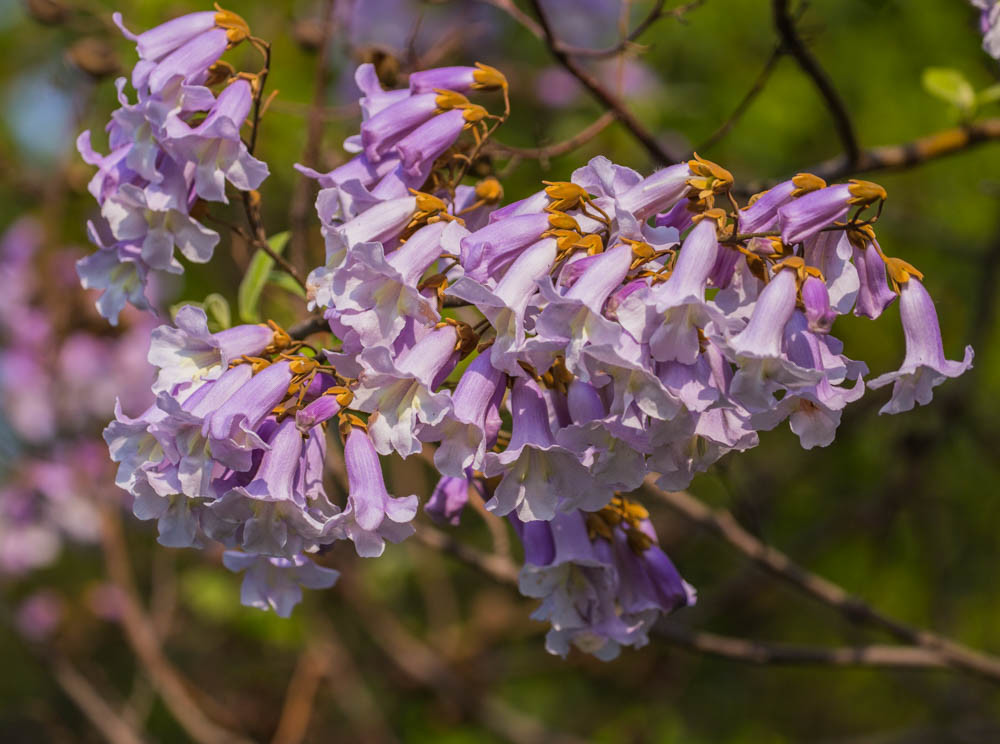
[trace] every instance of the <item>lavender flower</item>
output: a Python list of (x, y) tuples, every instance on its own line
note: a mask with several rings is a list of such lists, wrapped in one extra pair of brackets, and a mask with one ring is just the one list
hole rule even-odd
[(917, 277), (911, 275), (900, 287), (900, 311), (906, 343), (906, 354), (902, 365), (898, 371), (882, 375), (868, 382), (869, 388), (876, 389), (893, 383), (892, 399), (881, 408), (880, 413), (894, 414), (910, 410), (917, 404), (925, 405), (931, 402), (933, 396), (932, 389), (949, 378), (958, 377), (971, 367), (974, 354), (971, 346), (966, 347), (964, 359), (960, 362), (947, 360), (944, 354), (938, 319), (932, 298)]

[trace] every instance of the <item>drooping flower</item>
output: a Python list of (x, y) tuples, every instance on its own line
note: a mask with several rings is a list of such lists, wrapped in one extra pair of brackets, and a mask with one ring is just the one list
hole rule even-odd
[(552, 626), (546, 637), (546, 648), (550, 653), (566, 656), (571, 645), (606, 661), (618, 656), (621, 646), (640, 647), (648, 643), (648, 632), (660, 616), (696, 602), (695, 591), (680, 576), (670, 560), (659, 547), (647, 512), (637, 503), (617, 497), (609, 506), (595, 513), (574, 512), (557, 515), (552, 521), (538, 525), (512, 520), (525, 548), (526, 563), (519, 579), (520, 591), (527, 596), (543, 599), (532, 618), (549, 621)]
[(932, 389), (949, 378), (958, 377), (971, 367), (974, 354), (972, 347), (967, 345), (963, 361), (950, 361), (945, 358), (939, 324), (933, 300), (917, 276), (910, 276), (900, 287), (900, 312), (906, 344), (906, 354), (902, 365), (898, 371), (887, 373), (868, 382), (869, 388), (876, 389), (893, 383), (892, 399), (881, 408), (880, 413), (894, 414), (910, 410), (917, 404), (925, 405), (931, 402), (933, 396)]

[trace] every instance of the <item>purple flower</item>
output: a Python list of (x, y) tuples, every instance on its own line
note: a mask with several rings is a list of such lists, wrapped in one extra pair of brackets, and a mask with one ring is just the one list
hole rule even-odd
[(487, 453), (483, 470), (487, 477), (504, 476), (485, 508), (501, 517), (516, 511), (521, 521), (552, 520), (558, 509), (564, 511), (580, 508), (600, 509), (611, 498), (611, 491), (597, 485), (572, 451), (556, 444), (550, 425), (548, 408), (542, 392), (534, 381), (526, 378), (517, 378), (514, 383), (510, 404), (513, 415), (513, 431), (510, 443), (502, 453)]
[(779, 218), (779, 209), (790, 201), (827, 186), (822, 179), (807, 173), (798, 175), (792, 179), (781, 183), (754, 198), (755, 200), (741, 211), (739, 217), (739, 232), (744, 234), (762, 232), (773, 229)]
[(845, 231), (830, 231), (821, 233), (804, 242), (804, 258), (807, 266), (817, 268), (825, 278), (831, 307), (837, 314), (847, 314), (858, 299), (860, 285), (859, 270), (851, 260), (855, 251)]
[(445, 325), (428, 334), (414, 346), (393, 359), (387, 347), (369, 347), (359, 356), (363, 367), (358, 386), (354, 391), (354, 409), (375, 414), (369, 418), (369, 430), (376, 449), (381, 455), (395, 451), (405, 457), (420, 451), (419, 424), (436, 425), (451, 411), (451, 400), (446, 392), (432, 392), (457, 361), (457, 333), (453, 326)]
[(876, 320), (896, 298), (896, 293), (892, 291), (888, 285), (885, 265), (877, 243), (873, 241), (862, 249), (852, 245), (854, 262), (856, 266), (860, 284), (854, 314)]
[(267, 165), (250, 155), (240, 137), (239, 131), (251, 108), (252, 96), (250, 85), (246, 80), (236, 80), (224, 89), (206, 118), (193, 129), (182, 123), (173, 131), (167, 146), (179, 161), (195, 163), (194, 176), (194, 191), (205, 200), (229, 203), (224, 191), (226, 179), (242, 192), (257, 189), (269, 173)]
[(852, 206), (863, 207), (886, 198), (886, 192), (881, 186), (867, 181), (852, 180), (845, 184), (839, 184), (812, 191), (782, 207), (778, 211), (782, 241), (789, 245), (800, 242), (815, 235), (824, 228), (845, 217)]
[(415, 94), (431, 92), (438, 90), (447, 90), (465, 93), (469, 91), (505, 87), (506, 81), (503, 75), (497, 70), (477, 62), (476, 67), (444, 67), (414, 72), (409, 76), (409, 86), (411, 93)]
[(573, 512), (559, 515), (529, 532), (531, 524), (515, 525), (525, 547), (526, 563), (518, 580), (522, 594), (543, 600), (532, 617), (539, 620), (548, 620), (552, 626), (546, 637), (546, 648), (551, 653), (565, 656), (572, 645), (603, 660), (615, 659), (622, 645), (640, 647), (648, 643), (648, 631), (660, 616), (695, 603), (695, 592), (680, 576), (671, 562), (656, 543), (656, 536), (645, 510), (636, 503), (617, 497), (609, 507), (595, 513)]
[(641, 436), (638, 431), (629, 429), (620, 422), (620, 417), (609, 415), (599, 391), (590, 384), (574, 379), (570, 384), (567, 395), (567, 404), (572, 424), (561, 429), (556, 434), (556, 441), (561, 445), (579, 454), (582, 463), (601, 486), (616, 491), (631, 491), (638, 488), (646, 474), (645, 459), (638, 440)]
[(515, 215), (492, 223), (472, 233), (461, 240), (461, 263), (467, 276), (479, 282), (483, 282), (499, 273), (525, 248), (538, 242), (543, 233), (550, 229), (554, 222), (559, 222), (558, 216), (541, 212)]
[(857, 381), (852, 389), (839, 386), (848, 370), (845, 358), (832, 356), (824, 346), (824, 340), (813, 331), (806, 315), (797, 311), (786, 326), (786, 344), (789, 359), (806, 369), (815, 369), (823, 373), (823, 378), (813, 387), (798, 389), (785, 395), (775, 408), (751, 417), (752, 426), (760, 430), (772, 429), (788, 417), (791, 430), (798, 436), (803, 448), (824, 447), (832, 443), (840, 422), (842, 409), (862, 396), (866, 387), (861, 378), (868, 368), (862, 364), (850, 369)]
[[(247, 485), (237, 486), (223, 495), (210, 506), (213, 518), (233, 526), (233, 533), (239, 528), (239, 536), (234, 542), (245, 551), (256, 554), (292, 558), (299, 553), (315, 551), (323, 535), (326, 521), (321, 515), (313, 513), (304, 493), (298, 489), (297, 474), (305, 465), (306, 443), (294, 420), (289, 418), (276, 427), (267, 442), (267, 447), (252, 479)], [(210, 536), (227, 543), (225, 527), (206, 530)], [(320, 426), (307, 435), (323, 439), (326, 435)]]
[(816, 384), (822, 377), (817, 371), (805, 369), (788, 359), (782, 348), (784, 330), (795, 309), (796, 299), (796, 273), (788, 269), (779, 269), (761, 293), (749, 322), (744, 329), (723, 344), (739, 366), (731, 385), (731, 395), (751, 411), (767, 410), (773, 406), (775, 392), (780, 389), (795, 389)]
[(468, 117), (477, 109), (454, 109), (441, 114), (419, 126), (397, 143), (395, 147), (401, 157), (402, 166), (406, 174), (425, 178), (428, 167), (456, 141), (469, 122), (475, 120)]
[(526, 340), (525, 313), (531, 300), (538, 292), (538, 281), (547, 275), (556, 257), (556, 240), (546, 237), (524, 250), (513, 262), (492, 290), (467, 276), (461, 277), (447, 289), (448, 294), (474, 304), (495, 329), (495, 336), (489, 354), (493, 366), (511, 375), (520, 375), (524, 372), (517, 364), (520, 352)]
[(659, 361), (675, 360), (685, 364), (693, 364), (700, 351), (699, 333), (711, 324), (721, 332), (728, 327), (727, 322), (716, 308), (705, 301), (705, 292), (710, 274), (715, 265), (719, 249), (713, 221), (703, 220), (690, 232), (680, 249), (672, 272), (668, 280), (649, 291), (640, 291), (630, 295), (616, 311), (619, 321), (638, 341), (648, 343), (652, 357)]
[(456, 526), (460, 523), (460, 517), (469, 500), (469, 489), (474, 487), (482, 498), (483, 492), (480, 480), (468, 476), (456, 477), (444, 475), (440, 479), (424, 506), (424, 511), (436, 521)]
[(945, 358), (939, 323), (933, 301), (921, 282), (913, 275), (900, 286), (900, 312), (906, 344), (906, 354), (902, 365), (898, 371), (882, 375), (869, 382), (869, 388), (876, 389), (893, 383), (892, 399), (881, 408), (880, 413), (894, 414), (910, 410), (917, 403), (925, 405), (931, 402), (933, 396), (932, 389), (949, 378), (958, 377), (971, 367), (974, 354), (972, 347), (967, 345), (963, 361), (950, 361)]
[(993, 0), (971, 0), (973, 5), (981, 10), (980, 25), (983, 37), (982, 44), (983, 49), (995, 59), (1000, 59), (1000, 6)]
[(284, 558), (248, 554), (230, 550), (223, 553), (223, 563), (227, 569), (236, 573), (246, 571), (241, 588), (241, 602), (244, 606), (257, 608), (262, 610), (273, 609), (280, 617), (287, 618), (302, 598), (302, 587), (313, 589), (325, 589), (333, 586), (339, 577), (340, 572), (319, 566), (302, 554)]
[(462, 229), (455, 223), (439, 222), (425, 226), (412, 235), (408, 241), (387, 256), (380, 243), (357, 243), (349, 249), (343, 265), (331, 273), (329, 280), (329, 297), (324, 296), (330, 305), (341, 311), (339, 322), (355, 331), (364, 346), (391, 345), (403, 329), (407, 318), (413, 318), (428, 326), (440, 320), (436, 305), (417, 289), (419, 279), (442, 252), (442, 233)]
[(489, 444), (486, 429), (490, 405), (498, 397), (503, 395), (505, 375), (492, 366), (489, 354), (482, 353), (467, 367), (451, 397), (452, 413), (441, 422), (425, 428), (421, 433), (421, 440), (429, 442), (442, 442), (434, 454), (435, 465), (443, 475), (459, 478), (464, 476), (470, 468), (474, 470), (481, 468), (486, 448)]
[(558, 294), (547, 281), (539, 283), (543, 297), (548, 303), (536, 320), (537, 337), (527, 344), (528, 359), (537, 369), (548, 369), (556, 355), (563, 354), (567, 368), (586, 382), (590, 379), (590, 368), (584, 364), (582, 355), (585, 348), (591, 346), (615, 347), (621, 341), (623, 334), (620, 326), (606, 318), (602, 313), (605, 302), (613, 291), (621, 284), (631, 264), (631, 247), (621, 245), (602, 254), (590, 264), (581, 276), (565, 294)]
[(266, 325), (243, 325), (215, 333), (209, 333), (205, 311), (193, 305), (185, 305), (176, 312), (175, 326), (161, 325), (151, 332), (148, 361), (159, 369), (152, 392), (174, 391), (180, 386), (189, 386), (193, 383), (218, 378), (229, 364), (245, 355), (257, 356), (276, 340), (274, 331)]
[(831, 307), (829, 293), (825, 282), (816, 276), (808, 275), (802, 285), (801, 295), (809, 328), (813, 333), (829, 333), (836, 318), (836, 314)]
[(448, 100), (447, 96), (433, 92), (412, 95), (390, 105), (376, 113), (361, 124), (361, 139), (366, 157), (373, 162), (378, 161), (388, 149), (410, 132), (436, 115)]
[(354, 542), (359, 556), (366, 557), (378, 557), (383, 552), (385, 540), (399, 542), (415, 532), (410, 523), (416, 514), (418, 503), (416, 495), (397, 498), (390, 495), (386, 489), (378, 456), (372, 441), (366, 432), (358, 428), (352, 428), (346, 438), (344, 455), (349, 484), (348, 508), (330, 522), (335, 529), (343, 531), (346, 536)]

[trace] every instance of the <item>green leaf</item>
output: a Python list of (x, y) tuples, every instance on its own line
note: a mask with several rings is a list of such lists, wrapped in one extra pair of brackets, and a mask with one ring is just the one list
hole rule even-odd
[(304, 290), (292, 276), (286, 272), (275, 270), (270, 273), (268, 281), (273, 284), (295, 295), (300, 298), (305, 299), (306, 295)]
[(924, 70), (922, 78), (922, 85), (928, 93), (955, 106), (964, 117), (970, 116), (974, 113), (977, 102), (974, 88), (960, 71), (950, 68), (931, 67)]
[[(240, 318), (243, 322), (252, 323), (259, 321), (259, 307), (260, 297), (264, 287), (268, 281), (274, 265), (274, 260), (263, 250), (258, 249), (252, 258), (249, 266), (240, 284), (238, 292), (238, 309)], [(274, 253), (281, 255), (289, 240), (290, 233), (286, 231), (272, 236), (268, 240), (268, 244)]]
[(976, 96), (977, 104), (981, 105), (988, 104), (1000, 101), (1000, 84), (995, 84), (978, 92)]
[(208, 318), (208, 322), (213, 331), (224, 330), (232, 327), (232, 315), (229, 303), (221, 294), (213, 293), (207, 296), (202, 304)]

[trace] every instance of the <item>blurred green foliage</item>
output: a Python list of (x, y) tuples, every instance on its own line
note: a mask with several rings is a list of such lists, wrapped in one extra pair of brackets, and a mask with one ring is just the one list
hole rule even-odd
[[(256, 740), (267, 741), (279, 718), (287, 679), (320, 628), (336, 637), (341, 661), (320, 689), (306, 742), (379, 740), (387, 732), (402, 742), (504, 741), (484, 716), (466, 716), (453, 700), (408, 678), (380, 643), (370, 612), (383, 612), (446, 659), (476, 698), (497, 700), (546, 726), (593, 741), (751, 744), (999, 741), (998, 695), (993, 685), (947, 671), (842, 670), (745, 666), (681, 651), (659, 640), (608, 665), (576, 654), (564, 662), (543, 652), (543, 626), (527, 619), (533, 604), (452, 560), (411, 543), (393, 547), (380, 560), (364, 562), (338, 549), (328, 557), (359, 589), (311, 592), (290, 621), (238, 606), (239, 581), (210, 556), (157, 548), (147, 525), (131, 524), (129, 540), (143, 592), (166, 581), (176, 601), (167, 647), (171, 659), (240, 727)], [(895, 418), (877, 417), (885, 390), (848, 409), (837, 442), (827, 449), (804, 452), (786, 429), (765, 434), (758, 450), (726, 460), (691, 486), (696, 496), (730, 509), (756, 534), (892, 615), (1000, 652), (1000, 590), (997, 579), (1000, 478), (1000, 397), (996, 289), (1000, 259), (1000, 147), (998, 142), (900, 173), (874, 175), (891, 194), (879, 230), (882, 246), (923, 270), (940, 313), (947, 351), (953, 358), (967, 341), (977, 347), (976, 367), (941, 389), (932, 405)], [(863, 146), (901, 143), (955, 124), (955, 110), (925, 90), (927, 68), (952, 69), (949, 86), (984, 92), (997, 82), (997, 65), (980, 50), (976, 11), (960, 0), (812, 0), (799, 24), (847, 103)], [(102, 127), (115, 103), (111, 81), (96, 83), (67, 63), (66, 50), (83, 35), (109, 38), (128, 68), (133, 50), (86, 11), (69, 22), (45, 27), (29, 19), (14, 0), (0, 0), (0, 227), (26, 212), (42, 215), (55, 243), (84, 245), (83, 223), (94, 207), (84, 189), (89, 173), (70, 148), (77, 129)], [(628, 100), (636, 115), (678, 153), (697, 145), (724, 122), (752, 84), (777, 43), (766, 0), (708, 0), (681, 23), (667, 17), (644, 35), (642, 59), (656, 82)], [(663, 543), (687, 579), (699, 588), (699, 605), (671, 620), (704, 630), (763, 640), (832, 645), (885, 641), (752, 569), (726, 546), (651, 505)], [(790, 59), (781, 59), (762, 93), (725, 139), (702, 154), (732, 169), (739, 183), (761, 183), (803, 170), (840, 152), (830, 118), (813, 86)], [(259, 152), (273, 172), (261, 191), (269, 234), (286, 230), (313, 89), (315, 55), (296, 40), (292, 28), (316, 15), (313, 3), (242, 0), (233, 7), (275, 45), (270, 85), (281, 93), (263, 123)], [(56, 586), (72, 603), (71, 622), (57, 642), (111, 699), (144, 707), (151, 741), (185, 741), (184, 733), (149, 692), (118, 628), (89, 612), (85, 599), (102, 575), (97, 549), (80, 549), (23, 585), (0, 587), (11, 600), (40, 585)], [(536, 146), (571, 137), (602, 111), (585, 94), (556, 111), (535, 95), (536, 77), (553, 63), (536, 39), (498, 12), (485, 14), (492, 42), (453, 49), (436, 64), (481, 61), (503, 69), (511, 79), (515, 112), (498, 137), (509, 145)], [(18, 637), (0, 634), (0, 742), (100, 740)], [(508, 201), (535, 191), (540, 178), (562, 178), (597, 153), (644, 171), (651, 168), (645, 154), (623, 128), (613, 125), (583, 148), (547, 163), (524, 162), (504, 180)], [(851, 357), (865, 359), (876, 374), (896, 367), (904, 352), (896, 309), (876, 323), (841, 317), (836, 329)], [(222, 249), (208, 267), (189, 267), (181, 298), (199, 301), (216, 291), (237, 308), (238, 263)], [(186, 0), (135, 0), (121, 6), (130, 27), (140, 29), (203, 6)], [(338, 108), (351, 101), (350, 72), (357, 61), (338, 37), (324, 104)], [(423, 465), (406, 462), (389, 474), (395, 492), (426, 495), (433, 484)], [(349, 114), (325, 123), (322, 167), (343, 159), (340, 142), (357, 127)], [(288, 322), (297, 312), (296, 300), (281, 288), (267, 287), (262, 300), (266, 315)], [(490, 536), (479, 516), (469, 512), (457, 532), (461, 539), (489, 547)], [(427, 4), (440, 28), (447, 29), (452, 8), (472, 1)], [(978, 117), (1000, 114), (988, 94), (979, 102)], [(232, 55), (256, 70), (251, 50)], [(110, 10), (92, 0), (66, 5)], [(309, 250), (321, 251), (316, 224)], [(634, 2), (636, 18), (650, 3)]]

